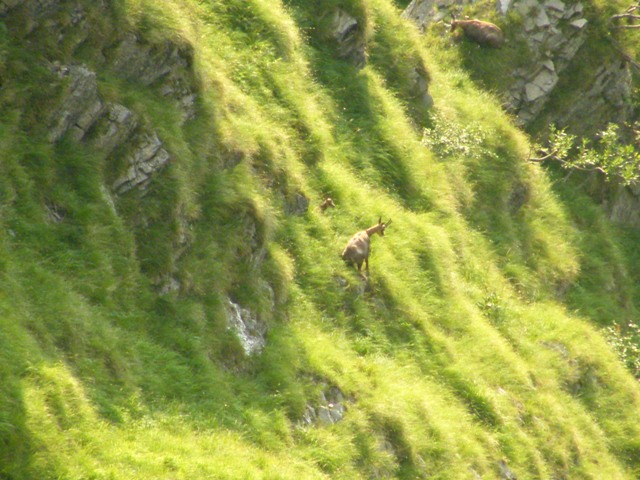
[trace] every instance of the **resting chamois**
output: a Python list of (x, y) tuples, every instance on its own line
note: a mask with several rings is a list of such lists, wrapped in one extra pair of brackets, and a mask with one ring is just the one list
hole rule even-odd
[(482, 46), (487, 46), (495, 48), (500, 48), (504, 42), (504, 35), (501, 29), (497, 26), (495, 24), (475, 19), (471, 20), (457, 20), (453, 19), (451, 23), (451, 33), (458, 27), (462, 29), (466, 37)]
[(346, 262), (356, 264), (360, 273), (363, 262), (366, 264), (366, 270), (369, 270), (368, 260), (370, 252), (370, 239), (373, 234), (378, 233), (383, 237), (385, 230), (391, 222), (391, 219), (385, 223), (382, 222), (380, 217), (377, 224), (365, 230), (356, 233), (349, 241), (342, 254), (342, 259)]
[(327, 208), (332, 207), (330, 208), (335, 208), (336, 206), (332, 198), (327, 196), (324, 200), (319, 206), (320, 209), (323, 213)]

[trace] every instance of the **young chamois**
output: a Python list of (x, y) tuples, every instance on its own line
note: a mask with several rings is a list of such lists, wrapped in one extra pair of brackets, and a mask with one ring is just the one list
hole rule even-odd
[(487, 46), (495, 48), (500, 48), (504, 42), (504, 35), (501, 29), (497, 26), (495, 24), (475, 19), (469, 20), (457, 20), (453, 19), (451, 23), (451, 33), (458, 27), (462, 29), (466, 37), (482, 46)]
[(356, 264), (360, 273), (363, 262), (366, 264), (366, 270), (368, 273), (369, 267), (368, 259), (370, 252), (370, 240), (372, 235), (378, 233), (383, 237), (385, 230), (391, 222), (391, 219), (385, 223), (382, 223), (380, 217), (377, 224), (365, 230), (356, 233), (349, 241), (342, 254), (342, 258), (345, 262)]
[(331, 197), (327, 196), (324, 200), (319, 206), (320, 210), (324, 213), (327, 208), (332, 207), (330, 208), (335, 208), (336, 206), (334, 202)]

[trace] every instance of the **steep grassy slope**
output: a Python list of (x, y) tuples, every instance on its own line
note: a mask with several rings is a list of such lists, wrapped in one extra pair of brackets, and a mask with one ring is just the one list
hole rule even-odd
[[(29, 32), (29, 20), (15, 15), (1, 27), (0, 154), (0, 323), (0, 479), (306, 478), (509, 478), (637, 478), (640, 474), (640, 389), (593, 324), (635, 314), (635, 290), (616, 279), (613, 292), (601, 293), (612, 278), (624, 273), (635, 254), (585, 196), (563, 201), (545, 170), (525, 162), (529, 141), (485, 92), (443, 52), (431, 51), (390, 0), (304, 1), (229, 0), (224, 2), (138, 0), (117, 2), (108, 9), (82, 2), (94, 26), (92, 39), (67, 46), (47, 37), (46, 29)], [(43, 115), (61, 94), (43, 61), (83, 62), (96, 71), (100, 94), (136, 112), (159, 135), (173, 160), (145, 189), (117, 195), (110, 188), (123, 169), (122, 159), (66, 137), (50, 144)], [(173, 41), (193, 45), (193, 68), (199, 91), (195, 118), (184, 122), (176, 103), (139, 83), (118, 78), (98, 52), (124, 31), (135, 32), (149, 42)], [(360, 71), (338, 57), (329, 32), (332, 12), (337, 3), (358, 20), (369, 47), (369, 64)], [(394, 219), (384, 238), (374, 237), (370, 276), (366, 283), (338, 257), (350, 235), (381, 217)], [(225, 320), (229, 299), (254, 313), (269, 328), (264, 352), (248, 357)], [(320, 394), (333, 386), (342, 392), (345, 418), (332, 425), (302, 422), (308, 404), (317, 408)], [(435, 106), (428, 112), (411, 104), (412, 94), (403, 71), (426, 65)], [(291, 203), (299, 193), (312, 201), (308, 210), (292, 215)], [(323, 214), (316, 206), (329, 193), (338, 207)], [(169, 278), (180, 288), (164, 289)]]

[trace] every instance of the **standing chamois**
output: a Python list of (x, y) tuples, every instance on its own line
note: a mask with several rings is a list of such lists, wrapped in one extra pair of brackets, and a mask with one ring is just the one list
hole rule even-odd
[(366, 264), (366, 270), (369, 270), (368, 260), (370, 252), (370, 239), (373, 234), (378, 233), (383, 237), (385, 230), (391, 222), (390, 220), (383, 224), (380, 217), (377, 224), (365, 230), (356, 233), (349, 241), (342, 254), (342, 259), (348, 263), (355, 263), (360, 273), (363, 262)]
[(504, 42), (504, 35), (501, 29), (497, 26), (495, 24), (475, 19), (469, 20), (457, 20), (453, 19), (451, 23), (451, 33), (458, 27), (462, 29), (466, 37), (482, 46), (487, 46), (495, 48), (500, 48)]

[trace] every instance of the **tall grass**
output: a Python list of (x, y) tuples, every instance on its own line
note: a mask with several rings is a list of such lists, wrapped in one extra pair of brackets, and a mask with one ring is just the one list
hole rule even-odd
[[(107, 45), (121, 28), (138, 32), (148, 41), (177, 40), (193, 44), (199, 116), (186, 124), (170, 100), (106, 71), (99, 75), (101, 93), (135, 111), (172, 152), (172, 165), (152, 180), (147, 190), (111, 198), (105, 191), (119, 165), (87, 146), (65, 139), (52, 147), (39, 120), (21, 110), (39, 96), (35, 88), (41, 77), (10, 82), (0, 95), (8, 113), (0, 118), (0, 373), (0, 476), (14, 479), (81, 478), (501, 478), (504, 464), (521, 478), (635, 478), (638, 473), (640, 389), (594, 326), (635, 312), (635, 288), (622, 286), (625, 278), (634, 278), (632, 239), (620, 240), (593, 203), (578, 193), (570, 199), (544, 170), (525, 163), (529, 140), (502, 112), (495, 97), (482, 91), (441, 43), (426, 44), (389, 0), (353, 1), (339, 6), (359, 20), (370, 47), (369, 64), (359, 71), (338, 57), (327, 26), (337, 2), (188, 2), (136, 0), (119, 3), (113, 13), (117, 26), (100, 30)], [(224, 317), (229, 298), (249, 309), (269, 326), (263, 353), (247, 358)], [(375, 223), (379, 217), (394, 220), (384, 237), (373, 237), (369, 276), (366, 282), (338, 256), (352, 234)], [(336, 386), (344, 394), (345, 417), (335, 425), (305, 424), (306, 406), (318, 407), (322, 390)], [(2, 30), (2, 52), (13, 52), (4, 68), (13, 71), (52, 50), (49, 39), (27, 46), (13, 29)], [(406, 72), (414, 68), (428, 69), (435, 106), (429, 112), (412, 107)], [(287, 205), (298, 194), (310, 201), (308, 210), (292, 214)], [(611, 298), (597, 290), (614, 276), (621, 289)], [(338, 206), (323, 213), (316, 207), (328, 193)], [(162, 290), (168, 277), (178, 282), (178, 290)], [(65, 214), (59, 222), (46, 213), (54, 207)], [(91, 64), (91, 52), (82, 49), (82, 58)]]

